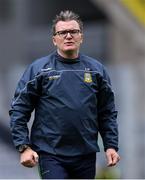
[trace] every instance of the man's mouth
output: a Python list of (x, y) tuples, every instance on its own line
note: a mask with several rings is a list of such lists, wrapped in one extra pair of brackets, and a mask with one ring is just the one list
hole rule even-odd
[(73, 42), (65, 42), (64, 44), (68, 46), (70, 46), (74, 44)]

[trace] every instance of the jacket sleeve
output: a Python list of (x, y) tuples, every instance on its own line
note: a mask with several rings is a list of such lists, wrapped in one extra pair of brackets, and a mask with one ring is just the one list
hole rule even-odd
[(118, 131), (117, 116), (117, 112), (115, 108), (115, 105), (114, 94), (111, 87), (110, 79), (104, 67), (103, 70), (103, 77), (102, 75), (99, 79), (99, 84), (98, 103), (98, 115), (99, 131), (101, 135), (103, 142), (105, 152), (108, 148), (114, 148), (117, 152), (118, 150)]
[(34, 74), (32, 66), (29, 66), (23, 75), (19, 82), (15, 92), (14, 97), (11, 104), (11, 108), (9, 112), (10, 118), (10, 124), (12, 137), (14, 144), (16, 148), (20, 145), (23, 144), (30, 144), (29, 137), (29, 132), (27, 124), (30, 119), (31, 115), (31, 113), (34, 109), (36, 104), (39, 97), (39, 89), (38, 76)]

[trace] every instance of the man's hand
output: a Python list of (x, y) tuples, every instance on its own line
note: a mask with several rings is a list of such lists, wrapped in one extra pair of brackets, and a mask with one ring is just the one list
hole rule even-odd
[(30, 148), (27, 148), (24, 152), (20, 154), (20, 162), (23, 166), (28, 167), (33, 167), (37, 164), (39, 156), (38, 158), (38, 154), (29, 147)]
[(114, 166), (118, 163), (116, 162), (119, 162), (120, 158), (119, 154), (117, 153), (115, 149), (111, 148), (107, 149), (106, 151), (107, 165), (108, 166)]

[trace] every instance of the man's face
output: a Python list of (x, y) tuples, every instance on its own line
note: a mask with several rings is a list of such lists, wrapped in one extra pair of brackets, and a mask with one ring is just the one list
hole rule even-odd
[(53, 37), (53, 42), (56, 47), (57, 45), (58, 52), (64, 57), (68, 55), (66, 54), (71, 54), (78, 55), (79, 48), (81, 43), (82, 43), (83, 37), (82, 33), (81, 33), (79, 25), (75, 20), (70, 20), (72, 21), (60, 21), (56, 24), (55, 29), (55, 35)]

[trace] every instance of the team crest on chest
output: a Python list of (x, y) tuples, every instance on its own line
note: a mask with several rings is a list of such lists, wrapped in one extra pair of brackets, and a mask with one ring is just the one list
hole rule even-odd
[(84, 75), (84, 82), (89, 83), (93, 82), (92, 81), (92, 76), (90, 72), (85, 72)]

